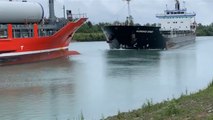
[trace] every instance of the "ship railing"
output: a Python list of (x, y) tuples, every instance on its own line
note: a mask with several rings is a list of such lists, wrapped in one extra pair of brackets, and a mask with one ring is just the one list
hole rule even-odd
[(7, 29), (7, 25), (0, 25), (0, 30), (5, 29)]
[(13, 30), (12, 28), (13, 34), (13, 38), (28, 38), (33, 37), (33, 25), (31, 24), (27, 24), (23, 25), (13, 25)]
[(87, 14), (85, 13), (80, 13), (78, 14), (72, 14), (72, 18), (74, 19), (87, 18)]
[[(25, 25), (13, 25), (13, 37), (16, 38), (22, 38), (22, 37), (26, 38), (33, 37), (33, 28), (34, 28), (32, 24), (27, 24)], [(56, 26), (58, 25), (54, 25), (46, 24), (44, 25), (38, 25), (38, 30), (39, 36), (44, 37), (44, 36), (48, 36), (52, 35), (56, 32), (58, 27)], [(0, 31), (0, 39), (2, 39), (7, 38), (8, 34), (7, 36), (7, 26), (1, 26)]]
[(179, 16), (183, 17), (186, 16), (184, 17), (191, 16), (195, 16), (197, 14), (193, 13), (189, 13), (179, 14), (169, 14), (163, 13), (165, 14), (156, 14), (156, 17), (161, 17), (159, 18), (164, 17), (174, 17), (178, 16), (179, 18)]

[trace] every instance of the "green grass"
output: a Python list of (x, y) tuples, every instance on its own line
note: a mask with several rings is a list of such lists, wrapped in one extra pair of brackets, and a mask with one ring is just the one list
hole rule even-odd
[(105, 120), (213, 120), (213, 82), (209, 84), (209, 86), (205, 90), (201, 90), (197, 93), (188, 95), (183, 95), (178, 99), (173, 99), (169, 101), (164, 101), (164, 102), (153, 105), (152, 101), (148, 101), (143, 105), (141, 109), (130, 111), (132, 112), (124, 113), (119, 113), (117, 116), (109, 117)]

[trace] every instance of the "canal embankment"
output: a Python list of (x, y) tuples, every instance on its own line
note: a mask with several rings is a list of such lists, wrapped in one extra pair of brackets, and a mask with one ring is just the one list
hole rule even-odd
[(118, 112), (118, 115), (111, 117), (109, 117), (105, 120), (157, 120), (182, 120), (208, 120), (212, 120), (213, 118), (213, 83), (212, 81), (207, 88), (196, 93), (190, 94), (186, 93), (181, 95), (181, 97), (177, 99), (168, 100), (160, 103), (154, 104), (153, 105), (152, 101), (148, 101), (140, 108), (142, 109), (134, 110), (129, 112), (123, 113)]

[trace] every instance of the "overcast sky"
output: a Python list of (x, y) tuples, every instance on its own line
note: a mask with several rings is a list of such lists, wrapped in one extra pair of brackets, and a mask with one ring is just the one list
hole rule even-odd
[[(116, 20), (123, 21), (124, 21), (127, 15), (127, 3), (122, 0), (55, 0), (55, 5), (56, 15), (60, 17), (61, 16), (63, 16), (63, 5), (65, 5), (66, 9), (70, 9), (75, 13), (87, 13), (88, 19), (94, 23), (103, 22), (111, 22)], [(135, 23), (145, 24), (148, 23), (158, 23), (158, 19), (154, 16), (158, 13), (162, 13), (166, 8), (166, 3), (168, 7), (168, 8), (172, 9), (174, 8), (175, 0), (132, 0), (131, 5), (131, 12)], [(195, 12), (197, 15), (195, 20), (199, 23), (205, 24), (209, 24), (213, 22), (213, 0), (185, 0), (186, 2), (185, 6), (188, 8), (188, 12)], [(48, 16), (48, 0), (29, 0), (27, 1), (32, 1), (39, 2), (44, 6), (45, 10), (45, 16)], [(181, 3), (183, 3), (183, 0), (180, 0)]]

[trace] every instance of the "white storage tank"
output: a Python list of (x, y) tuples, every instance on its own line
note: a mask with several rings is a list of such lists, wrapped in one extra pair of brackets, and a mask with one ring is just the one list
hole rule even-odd
[(0, 24), (5, 24), (9, 23), (13, 24), (28, 23), (37, 23), (41, 21), (43, 19), (44, 15), (44, 10), (41, 4), (34, 2), (20, 2), (10, 1), (12, 2), (6, 1), (0, 1)]

